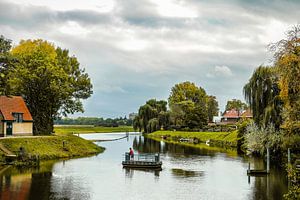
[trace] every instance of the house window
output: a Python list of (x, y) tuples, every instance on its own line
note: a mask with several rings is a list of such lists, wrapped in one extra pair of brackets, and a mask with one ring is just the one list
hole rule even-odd
[(22, 123), (23, 121), (23, 113), (13, 113), (13, 116), (16, 122), (18, 123)]

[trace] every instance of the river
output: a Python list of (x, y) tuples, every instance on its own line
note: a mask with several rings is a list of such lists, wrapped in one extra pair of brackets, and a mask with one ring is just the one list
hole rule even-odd
[[(282, 199), (282, 195), (287, 192), (287, 182), (284, 170), (276, 168), (272, 163), (270, 176), (248, 177), (246, 171), (250, 162), (252, 168), (264, 168), (265, 164), (262, 159), (252, 158), (238, 155), (236, 150), (212, 147), (203, 144), (199, 145), (166, 143), (145, 138), (140, 135), (133, 134), (122, 140), (99, 142), (95, 143), (106, 148), (105, 152), (96, 156), (60, 161), (52, 161), (42, 162), (40, 167), (35, 169), (17, 169), (13, 167), (0, 167), (0, 200), (17, 200), (28, 199), (32, 200), (55, 199), (94, 200), (119, 200), (123, 199), (134, 200), (169, 200), (185, 200), (200, 199), (233, 200), (254, 199), (265, 200)], [(129, 147), (133, 147), (135, 152), (145, 153), (160, 152), (163, 164), (162, 171), (138, 170), (123, 169), (121, 163), (124, 153), (128, 151)], [(124, 136), (125, 133), (116, 133), (105, 134), (85, 134), (80, 136), (87, 138), (94, 138), (112, 139)]]

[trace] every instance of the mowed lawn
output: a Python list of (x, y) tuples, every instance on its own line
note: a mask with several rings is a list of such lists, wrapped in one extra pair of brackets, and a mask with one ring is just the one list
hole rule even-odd
[(134, 130), (132, 126), (127, 126), (111, 127), (93, 126), (83, 126), (78, 125), (74, 126), (55, 126), (54, 129), (55, 134), (60, 135), (68, 134), (89, 133), (103, 133), (120, 132), (133, 132)]
[(16, 137), (4, 138), (0, 141), (5, 148), (16, 154), (18, 154), (20, 147), (24, 148), (26, 153), (33, 155), (39, 155), (41, 159), (45, 159), (68, 158), (79, 156), (87, 156), (87, 155), (100, 153), (104, 151), (104, 148), (98, 146), (92, 142), (73, 135), (67, 135), (63, 136), (49, 136), (27, 137)]
[(227, 142), (236, 143), (238, 139), (237, 134), (238, 136), (238, 132), (237, 131), (227, 132), (194, 132), (174, 131), (157, 131), (150, 134), (148, 135), (151, 137), (162, 137), (181, 138), (196, 138), (201, 141), (204, 142), (208, 140), (212, 140), (219, 141)]

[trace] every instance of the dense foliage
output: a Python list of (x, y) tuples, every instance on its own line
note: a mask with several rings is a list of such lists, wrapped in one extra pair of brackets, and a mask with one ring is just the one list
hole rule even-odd
[[(209, 98), (203, 88), (197, 86), (193, 83), (187, 81), (182, 83), (177, 84), (173, 87), (172, 87), (170, 95), (168, 99), (169, 104), (172, 123), (176, 128), (188, 127), (191, 129), (198, 127), (200, 128), (208, 123), (208, 103)], [(211, 111), (214, 112), (213, 109), (217, 110), (219, 108), (212, 108), (215, 104), (215, 100), (211, 97)]]
[(134, 129), (148, 133), (151, 132), (158, 130), (161, 128), (167, 128), (169, 125), (169, 112), (167, 112), (167, 102), (163, 100), (158, 101), (155, 99), (151, 99), (147, 101), (145, 105), (141, 106), (139, 109), (138, 114), (133, 121), (133, 125)]
[(13, 60), (13, 58), (10, 53), (10, 50), (12, 46), (11, 42), (12, 42), (11, 40), (7, 39), (3, 36), (1, 34), (0, 39), (0, 94), (3, 95), (7, 94), (7, 75), (9, 67), (9, 62), (10, 64)]
[(259, 66), (254, 72), (248, 83), (244, 87), (244, 93), (246, 101), (248, 102), (253, 113), (253, 118), (258, 127), (268, 126), (270, 124), (274, 124), (275, 128), (278, 130), (282, 122), (281, 118), (282, 102), (279, 96), (280, 90), (278, 84), (278, 75), (277, 75), (274, 67), (269, 67)]
[(238, 99), (231, 99), (233, 100), (228, 100), (225, 108), (226, 111), (234, 109), (234, 110), (241, 111), (246, 110), (248, 109), (248, 105), (245, 103)]
[(207, 99), (207, 107), (208, 117), (208, 121), (211, 122), (213, 121), (213, 116), (218, 116), (219, 109), (218, 106), (218, 101), (217, 101), (215, 96), (208, 96)]
[(287, 32), (287, 38), (279, 41), (271, 46), (275, 53), (275, 66), (278, 71), (279, 77), (280, 96), (284, 103), (284, 109), (283, 114), (284, 122), (283, 126), (288, 130), (288, 134), (291, 135), (296, 132), (300, 135), (300, 24), (297, 25)]
[(208, 96), (203, 88), (197, 86), (193, 83), (187, 81), (182, 83), (177, 84), (173, 87), (172, 87), (170, 95), (168, 99), (169, 105), (170, 110), (167, 110), (167, 102), (163, 100), (159, 101), (152, 99), (146, 102), (147, 103), (139, 108), (138, 116), (134, 119), (133, 123), (133, 127), (137, 130), (149, 133), (161, 129), (175, 129), (179, 130), (183, 129), (188, 130), (202, 129), (207, 124), (209, 120), (212, 121), (213, 116), (218, 115), (218, 103), (215, 96)]
[[(83, 110), (81, 99), (87, 99), (92, 93), (92, 85), (89, 76), (81, 67), (75, 56), (69, 56), (69, 52), (46, 41), (38, 39), (39, 40), (23, 40), (15, 47), (8, 52), (13, 58), (13, 60), (5, 61), (5, 65), (1, 64), (1, 66), (7, 66), (1, 74), (4, 78), (4, 88), (9, 88), (5, 90), (5, 94), (10, 95), (19, 95), (24, 98), (33, 117), (34, 123), (34, 134), (48, 134), (53, 132), (53, 121), (61, 115), (65, 115)], [(7, 47), (4, 52), (7, 52), (10, 47), (6, 41)]]

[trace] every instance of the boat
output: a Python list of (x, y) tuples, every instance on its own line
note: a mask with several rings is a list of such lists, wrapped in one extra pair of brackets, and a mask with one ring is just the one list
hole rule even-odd
[(126, 160), (122, 161), (123, 168), (131, 168), (148, 169), (152, 169), (161, 170), (162, 168), (162, 161), (160, 161), (160, 155), (159, 153), (145, 154), (136, 154), (132, 157), (130, 157), (129, 153), (125, 153), (125, 159)]

